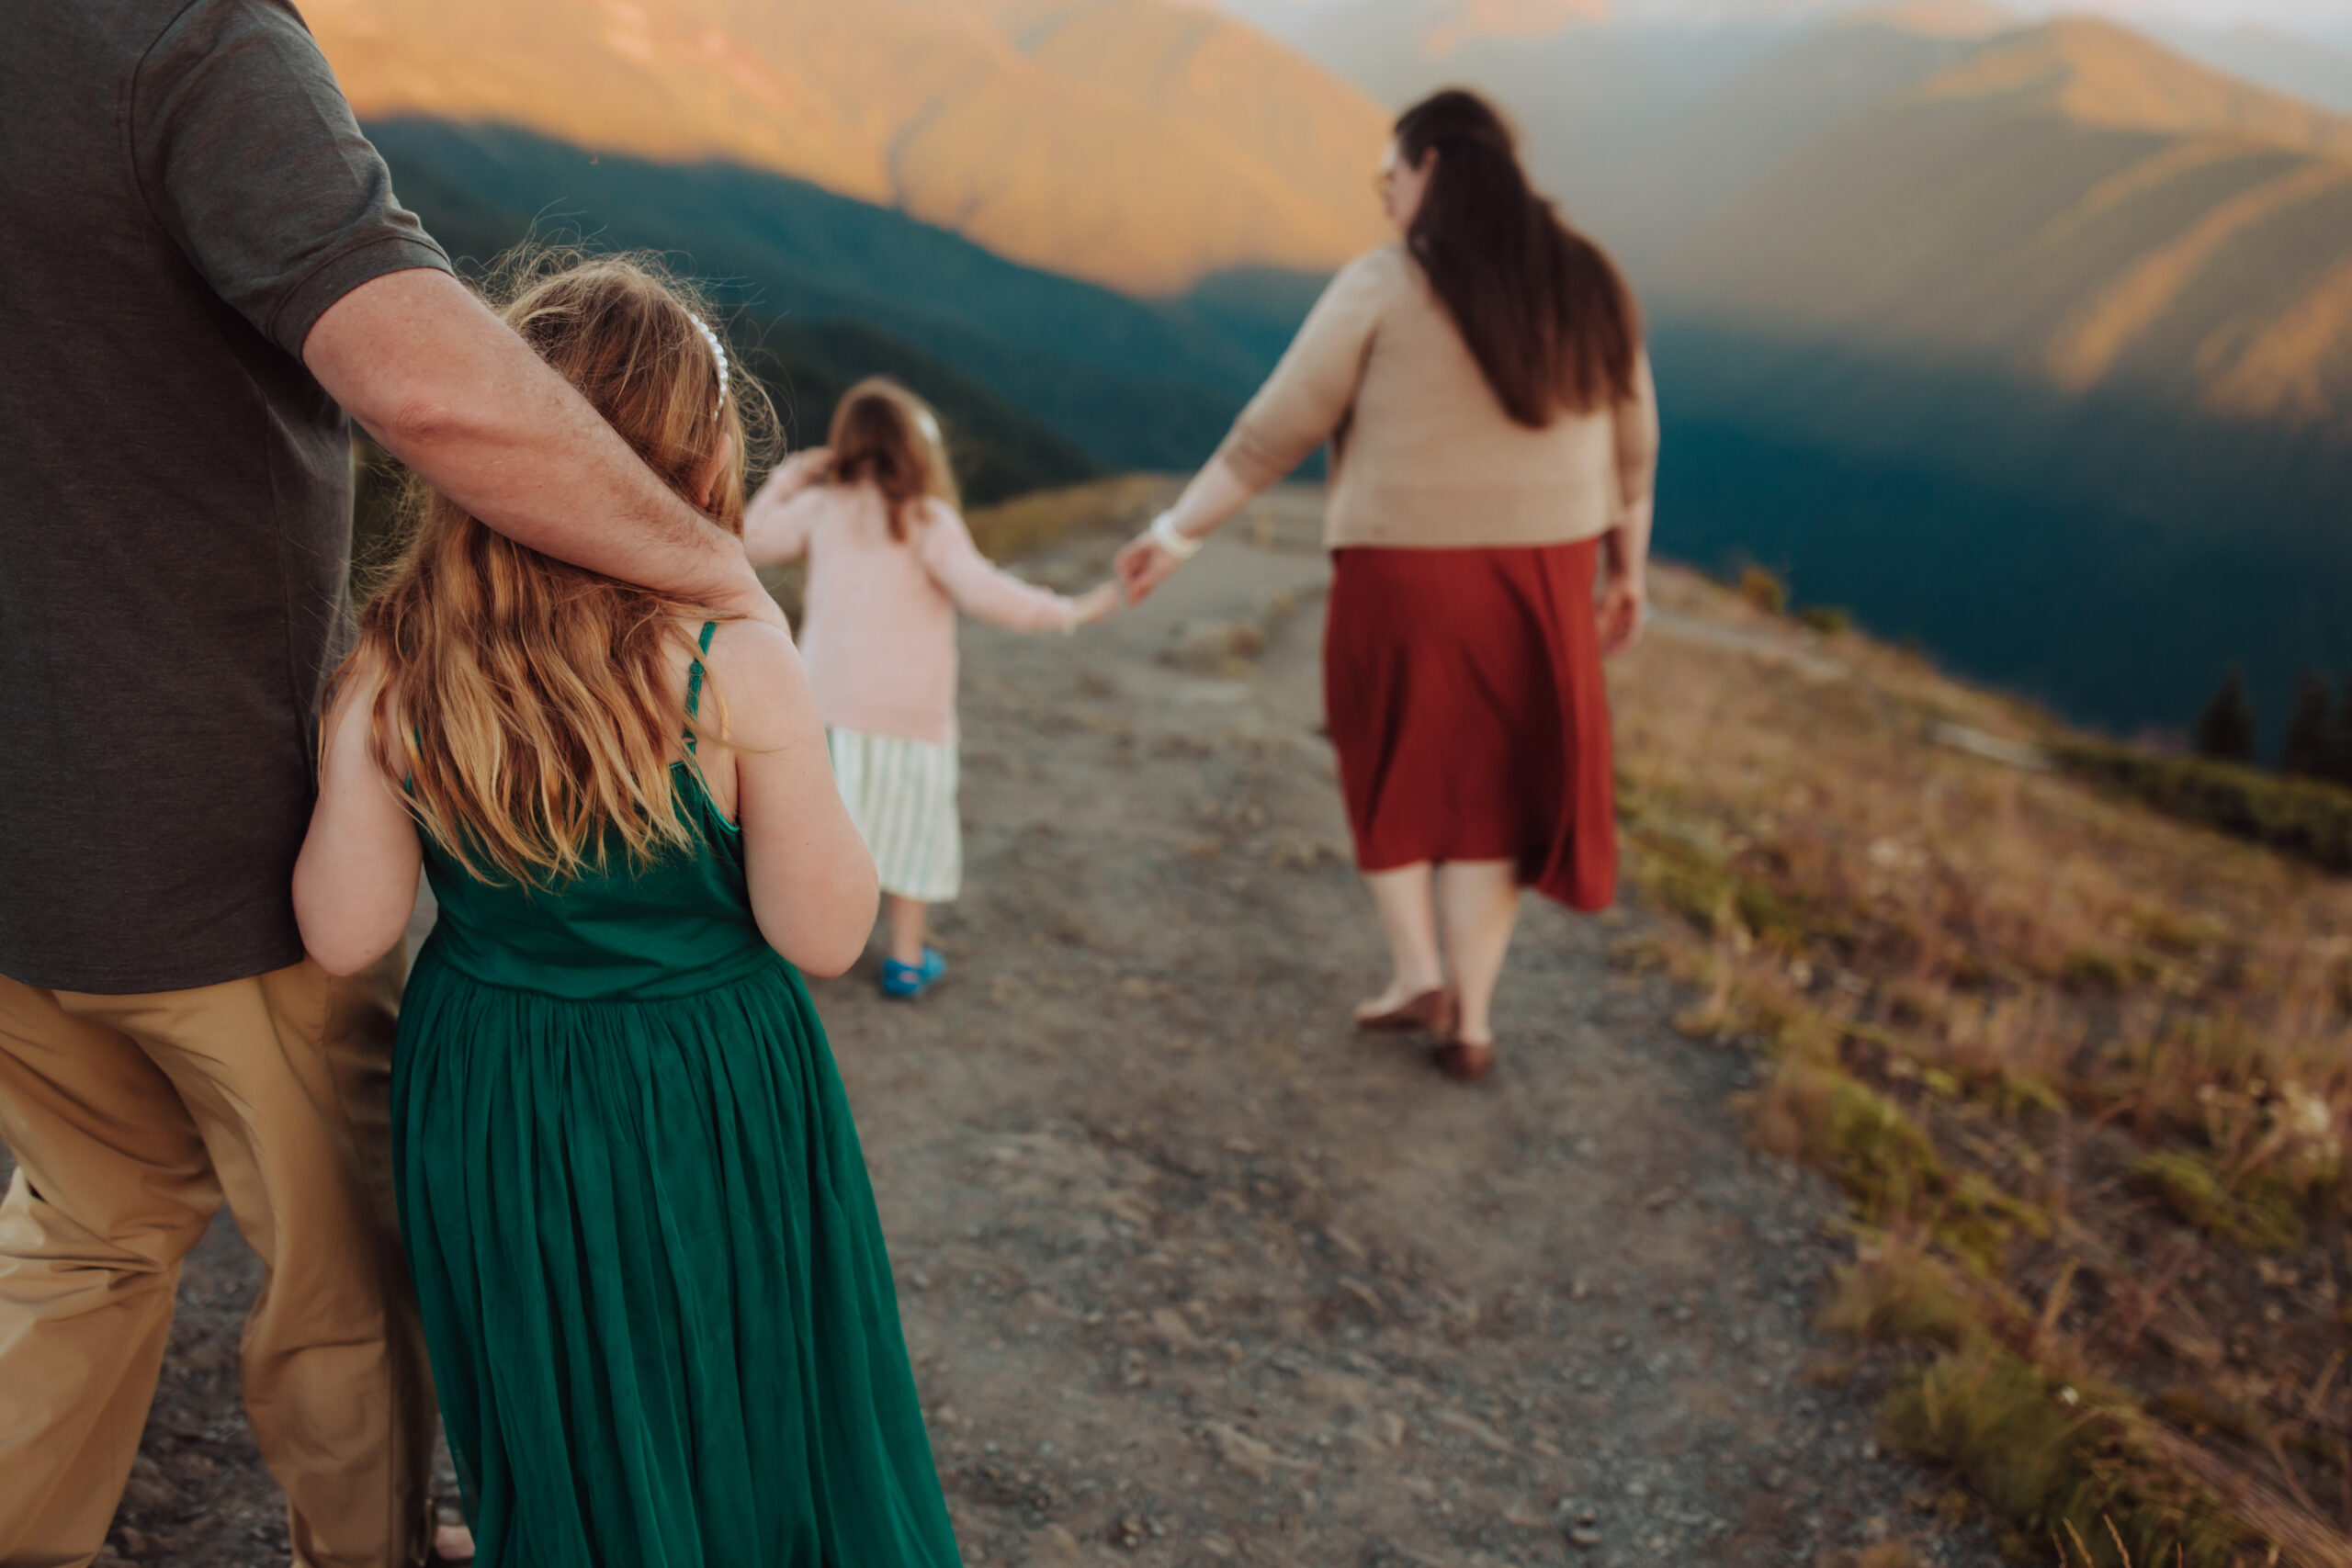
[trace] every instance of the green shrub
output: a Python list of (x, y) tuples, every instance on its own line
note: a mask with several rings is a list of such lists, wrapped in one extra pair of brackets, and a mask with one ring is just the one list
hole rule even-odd
[(2106, 790), (2141, 801), (2177, 818), (2256, 842), (2337, 874), (2352, 874), (2352, 791), (2315, 780), (2281, 777), (2245, 766), (2207, 758), (2160, 756), (2128, 746), (2088, 740), (2065, 740), (2050, 747), (2052, 755), (2068, 771)]
[(2233, 1242), (2251, 1252), (2290, 1251), (2302, 1246), (2305, 1225), (2283, 1183), (2256, 1178), (2244, 1184), (2243, 1191), (2233, 1191), (2209, 1162), (2192, 1151), (2175, 1149), (2151, 1153), (2133, 1164), (2132, 1179), (2160, 1195), (2182, 1221), (2209, 1236)]
[(1628, 834), (1642, 852), (1636, 873), (1649, 895), (1702, 930), (1712, 931), (1725, 903), (1749, 933), (1760, 941), (1792, 953), (1799, 951), (1809, 937), (1839, 934), (1845, 924), (1810, 908), (1793, 906), (1763, 883), (1739, 874), (1713, 852), (1662, 828), (1655, 829), (1637, 827)]
[(2084, 949), (2068, 953), (2062, 963), (2060, 979), (2071, 989), (2081, 991), (2101, 991), (2112, 993), (2120, 989), (2125, 978), (2125, 968), (2122, 962), (2111, 955), (2093, 950)]
[(1738, 592), (1752, 605), (1771, 615), (1785, 613), (1788, 598), (1786, 586), (1775, 574), (1759, 566), (1750, 566), (1743, 570), (1738, 581)]
[(1982, 1338), (1984, 1331), (1975, 1304), (1965, 1296), (1948, 1268), (1917, 1247), (1891, 1247), (1865, 1256), (1838, 1273), (1834, 1296), (1822, 1314), (1821, 1325), (1833, 1331), (1902, 1345), (1929, 1345), (1953, 1350)]
[(2101, 1568), (2121, 1563), (2107, 1529), (2110, 1521), (2137, 1564), (2184, 1562), (2191, 1568), (2228, 1568), (2247, 1540), (2214, 1497), (2171, 1468), (2136, 1435), (2143, 1417), (2104, 1393), (2056, 1385), (2040, 1371), (2005, 1348), (1981, 1339), (1942, 1355), (1898, 1386), (1884, 1407), (1885, 1427), (1895, 1444), (1917, 1457), (1951, 1466), (1965, 1474), (1982, 1497), (2038, 1540), (2068, 1528)]
[(2191, 728), (2191, 746), (2200, 756), (2242, 762), (2250, 761), (2254, 752), (2256, 721), (2249, 701), (2243, 670), (2232, 666)]
[(1792, 1153), (1835, 1174), (1855, 1201), (1861, 1218), (1874, 1225), (1912, 1215), (1944, 1188), (1944, 1172), (1931, 1140), (1896, 1104), (1833, 1066), (1785, 1059), (1758, 1101), (1763, 1112), (1785, 1119), (1783, 1142), (1793, 1141)]
[(1852, 622), (1850, 613), (1839, 606), (1807, 606), (1799, 613), (1798, 619), (1807, 627), (1825, 636), (1838, 636), (1851, 629)]

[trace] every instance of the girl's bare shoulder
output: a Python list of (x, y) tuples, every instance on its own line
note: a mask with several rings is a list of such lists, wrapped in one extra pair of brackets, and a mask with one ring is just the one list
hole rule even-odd
[(800, 658), (792, 637), (783, 629), (763, 621), (740, 619), (719, 623), (713, 635), (707, 661), (713, 674), (723, 679), (731, 674), (773, 676), (800, 668)]
[(726, 742), (744, 750), (763, 750), (783, 744), (805, 716), (802, 709), (812, 705), (799, 652), (786, 631), (762, 621), (736, 620), (721, 623), (715, 631), (705, 662), (708, 684), (722, 710)]

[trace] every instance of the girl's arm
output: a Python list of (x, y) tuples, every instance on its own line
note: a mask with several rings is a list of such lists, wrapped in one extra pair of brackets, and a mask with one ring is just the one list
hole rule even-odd
[(778, 465), (745, 506), (743, 542), (746, 554), (754, 564), (779, 564), (804, 557), (816, 514), (813, 490), (831, 462), (830, 449), (819, 447), (795, 454)]
[(962, 517), (943, 502), (929, 503), (918, 544), (926, 570), (966, 615), (1012, 630), (1030, 633), (1069, 630), (1107, 611), (1108, 602), (1101, 594), (1090, 595), (1087, 604), (1029, 583), (994, 565), (979, 553)]
[(797, 650), (788, 636), (764, 624), (741, 621), (721, 626), (708, 655), (714, 686), (722, 702), (725, 734), (722, 742), (704, 741), (706, 753), (722, 750), (736, 770), (738, 817), (742, 833), (752, 907), (762, 934), (777, 953), (807, 974), (830, 977), (845, 972), (862, 953), (872, 931), (879, 898), (872, 857), (841, 798), (831, 767), (825, 734)]
[(395, 784), (386, 777), (368, 750), (373, 704), (381, 688), (363, 671), (356, 671), (344, 684), (328, 716), (319, 797), (293, 875), (293, 901), (305, 948), (331, 974), (342, 977), (360, 971), (388, 953), (401, 940), (413, 912), (422, 853), (418, 832)]

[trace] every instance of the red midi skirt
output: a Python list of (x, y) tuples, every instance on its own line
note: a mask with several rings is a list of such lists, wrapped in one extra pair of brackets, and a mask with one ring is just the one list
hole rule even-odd
[(1361, 869), (1374, 873), (1423, 862), (1513, 860), (1521, 883), (1580, 911), (1602, 908), (1613, 899), (1617, 858), (1611, 734), (1593, 599), (1598, 541), (1541, 547), (1442, 549), (1346, 547), (1337, 551), (1323, 660), (1327, 715)]

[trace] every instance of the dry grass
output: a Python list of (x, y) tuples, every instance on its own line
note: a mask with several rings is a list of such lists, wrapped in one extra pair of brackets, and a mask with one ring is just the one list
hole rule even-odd
[(1054, 544), (1073, 534), (1106, 534), (1123, 537), (1139, 530), (1178, 492), (1179, 481), (1167, 477), (1145, 474), (1122, 476), (1037, 493), (971, 512), (967, 520), (977, 544), (993, 559), (1003, 561)]
[(1854, 637), (1822, 637), (1773, 614), (1762, 596), (1667, 571), (1657, 588), (1669, 619), (1612, 677), (1631, 865), (1645, 892), (1680, 917), (1659, 956), (1702, 989), (1686, 1029), (1761, 1043), (1774, 1065), (1749, 1108), (1759, 1144), (1837, 1174), (1876, 1246), (1830, 1313), (1843, 1326), (1923, 1346), (1932, 1354), (1889, 1409), (1892, 1436), (1955, 1466), (2036, 1541), (2070, 1523), (2084, 1538), (2072, 1561), (2212, 1563), (2261, 1561), (2290, 1536), (2310, 1562), (2352, 1561), (2352, 1398), (2331, 1371), (2347, 1348), (2338, 1276), (2346, 1266), (2344, 1143), (2352, 1117), (2352, 885), (2045, 774), (1934, 743), (1938, 725), (2031, 742), (2050, 723), (2023, 705), (1944, 680), (1912, 658)]

